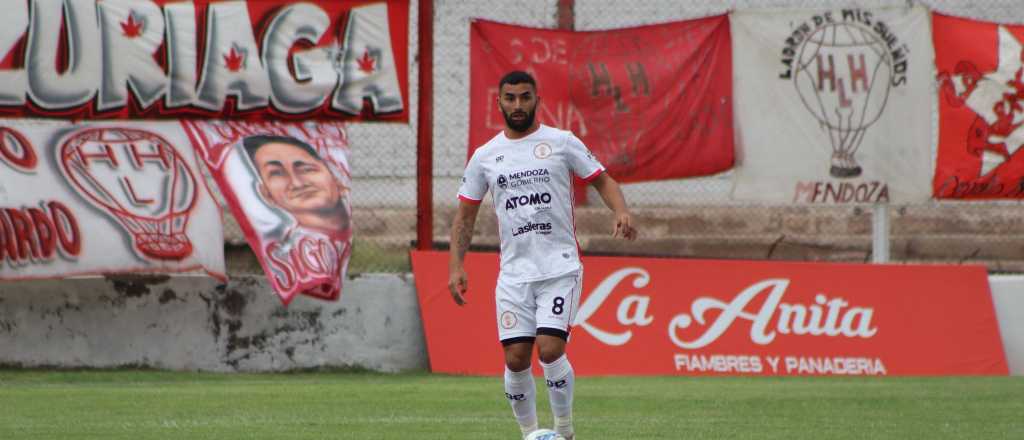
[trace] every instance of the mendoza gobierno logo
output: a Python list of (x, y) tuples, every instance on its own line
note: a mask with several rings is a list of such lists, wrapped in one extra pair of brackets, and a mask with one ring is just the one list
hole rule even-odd
[(861, 175), (862, 169), (855, 156), (868, 128), (879, 119), (885, 109), (891, 90), (907, 84), (909, 47), (900, 41), (894, 29), (884, 21), (880, 20), (870, 11), (859, 9), (844, 9), (820, 13), (796, 25), (783, 45), (781, 62), (785, 68), (779, 75), (779, 79), (791, 81), (806, 108), (818, 121), (827, 134), (831, 156), (829, 172), (833, 178), (853, 178)]

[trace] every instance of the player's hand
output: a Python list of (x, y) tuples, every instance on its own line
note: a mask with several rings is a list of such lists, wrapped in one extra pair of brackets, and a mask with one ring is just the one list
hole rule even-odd
[(616, 214), (613, 234), (613, 238), (621, 238), (632, 241), (636, 239), (637, 235), (637, 231), (634, 227), (632, 218), (630, 213), (626, 212)]
[(448, 287), (455, 303), (460, 306), (467, 304), (464, 296), (467, 290), (468, 283), (467, 279), (467, 275), (464, 269), (460, 267), (451, 269)]

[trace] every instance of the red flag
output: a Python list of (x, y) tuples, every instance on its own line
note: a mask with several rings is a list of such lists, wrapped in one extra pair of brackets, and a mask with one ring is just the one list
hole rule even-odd
[(1024, 198), (1024, 156), (1020, 153), (1024, 138), (1024, 49), (1024, 26), (1010, 26), (946, 16), (935, 13), (933, 17), (933, 34), (939, 85), (939, 120), (940, 134), (933, 188), (935, 198)]
[(714, 174), (729, 169), (734, 161), (733, 146), (730, 33), (727, 15), (700, 19), (609, 31), (579, 32), (539, 29), (476, 20), (471, 27), (471, 75), (469, 152), (482, 145), (504, 127), (503, 117), (496, 103), (500, 78), (511, 70), (524, 70), (535, 76), (541, 101), (536, 114), (541, 123), (573, 131), (603, 163), (617, 180), (625, 182), (650, 181)]

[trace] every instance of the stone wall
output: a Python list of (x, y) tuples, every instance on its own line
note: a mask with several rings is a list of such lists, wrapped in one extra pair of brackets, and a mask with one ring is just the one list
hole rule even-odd
[(328, 302), (298, 297), (287, 308), (283, 307), (262, 275), (234, 276), (225, 286), (207, 277), (136, 276), (0, 283), (0, 365), (24, 367), (105, 368), (132, 366), (177, 370), (229, 371), (276, 371), (323, 368), (357, 368), (388, 372), (428, 369), (428, 364), (418, 305), (411, 277), (402, 275), (370, 275), (348, 280), (340, 302)]

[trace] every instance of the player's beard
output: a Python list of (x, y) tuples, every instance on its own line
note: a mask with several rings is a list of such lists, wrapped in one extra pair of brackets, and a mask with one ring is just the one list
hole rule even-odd
[(526, 132), (533, 124), (535, 116), (536, 108), (528, 112), (513, 112), (515, 113), (523, 113), (527, 116), (519, 121), (511, 119), (511, 114), (507, 113), (503, 110), (502, 111), (506, 124), (511, 130), (519, 132)]

